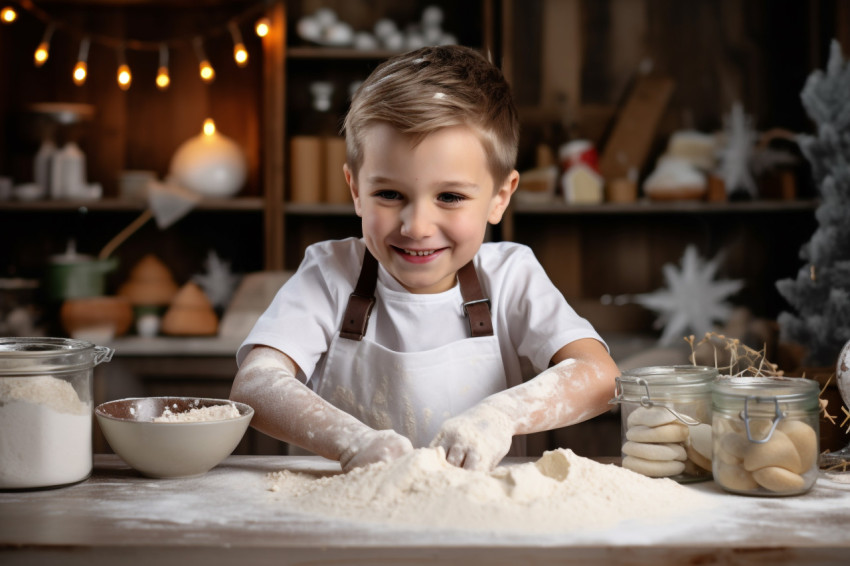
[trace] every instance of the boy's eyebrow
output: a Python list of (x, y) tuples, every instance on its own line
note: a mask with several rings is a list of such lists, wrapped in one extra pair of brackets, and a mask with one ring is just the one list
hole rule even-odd
[[(476, 183), (464, 181), (447, 180), (437, 183), (437, 187), (441, 190), (455, 190), (464, 189), (470, 191), (480, 191), (480, 186)], [(373, 175), (366, 178), (366, 182), (370, 185), (396, 185), (399, 183), (391, 178), (380, 175)]]

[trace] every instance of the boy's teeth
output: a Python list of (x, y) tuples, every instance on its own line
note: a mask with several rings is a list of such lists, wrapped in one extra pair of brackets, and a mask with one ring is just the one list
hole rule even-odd
[(409, 255), (418, 256), (425, 256), (433, 254), (434, 252), (433, 250), (427, 251), (421, 251), (409, 250), (405, 249), (404, 252)]

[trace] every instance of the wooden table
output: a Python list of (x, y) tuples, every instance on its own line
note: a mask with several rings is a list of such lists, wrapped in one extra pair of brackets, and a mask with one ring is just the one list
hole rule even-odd
[(201, 478), (158, 481), (142, 477), (113, 455), (96, 455), (93, 477), (79, 484), (59, 489), (0, 493), (0, 565), (35, 564), (86, 565), (116, 563), (123, 566), (161, 564), (233, 565), (298, 564), (477, 564), (500, 565), (549, 564), (847, 564), (850, 560), (850, 485), (822, 477), (807, 495), (782, 498), (741, 497), (724, 493), (711, 481), (691, 486), (721, 501), (709, 516), (683, 516), (665, 524), (623, 525), (600, 531), (574, 531), (545, 536), (431, 529), (413, 529), (304, 516), (271, 504), (266, 474), (284, 469), (327, 471), (339, 466), (317, 457), (273, 456), (233, 456)]

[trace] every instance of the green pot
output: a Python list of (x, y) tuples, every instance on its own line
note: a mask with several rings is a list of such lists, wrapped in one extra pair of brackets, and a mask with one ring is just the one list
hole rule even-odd
[(102, 260), (98, 260), (82, 255), (74, 256), (57, 256), (52, 259), (47, 271), (47, 292), (49, 300), (62, 301), (67, 299), (103, 296), (105, 293), (105, 276), (117, 267), (119, 261), (115, 258), (109, 258)]

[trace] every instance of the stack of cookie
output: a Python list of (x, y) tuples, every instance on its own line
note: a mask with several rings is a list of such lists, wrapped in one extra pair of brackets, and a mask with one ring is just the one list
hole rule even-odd
[(623, 459), (623, 467), (650, 477), (669, 477), (684, 474), (696, 476), (705, 475), (711, 472), (711, 425), (703, 423), (692, 425), (685, 424), (666, 408), (661, 406), (645, 407), (641, 406), (630, 413), (626, 420), (625, 441), (622, 447)]
[[(749, 425), (750, 433), (749, 438), (742, 420), (719, 419), (716, 447), (717, 469), (715, 480), (726, 489), (739, 492), (752, 492), (763, 488), (773, 493), (782, 494), (794, 493), (806, 488), (808, 473), (817, 471), (818, 441), (816, 430), (803, 421), (782, 419), (771, 434), (772, 419), (752, 419)], [(750, 438), (757, 440), (768, 438), (764, 443), (752, 442)]]

